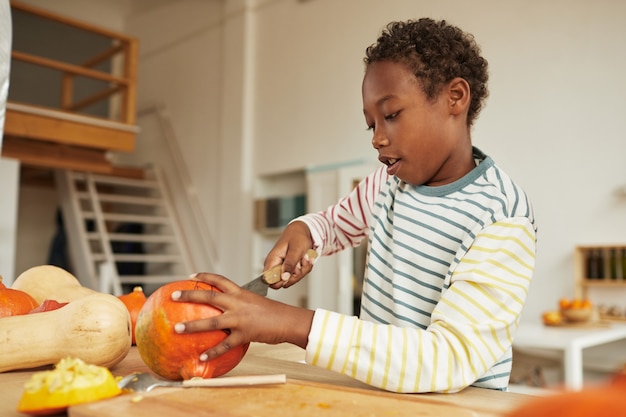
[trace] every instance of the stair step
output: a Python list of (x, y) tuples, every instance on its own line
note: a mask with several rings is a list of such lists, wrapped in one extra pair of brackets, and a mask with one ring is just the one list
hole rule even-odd
[[(152, 180), (148, 179), (135, 179), (102, 175), (91, 175), (92, 179), (95, 183), (101, 184), (116, 185), (140, 188), (151, 189), (159, 189), (159, 185), (157, 181)], [(87, 181), (87, 174), (80, 172), (73, 172), (73, 179), (81, 181)]]
[[(159, 235), (143, 233), (139, 234), (110, 233), (109, 234), (109, 240), (113, 242), (132, 242), (155, 243), (176, 243), (176, 238), (172, 235), (167, 235), (163, 234)], [(91, 240), (100, 240), (100, 234), (93, 232), (87, 233), (87, 238)]]
[[(175, 264), (182, 262), (181, 256), (174, 254), (119, 254), (113, 254), (113, 261), (118, 262), (150, 263), (157, 264), (155, 263)], [(96, 262), (104, 262), (109, 258), (103, 253), (92, 253), (92, 259)]]
[[(164, 224), (169, 224), (170, 220), (167, 216), (145, 215), (137, 214), (133, 214), (111, 213), (106, 212), (102, 214), (105, 221), (112, 221), (125, 223)], [(89, 220), (95, 220), (96, 216), (94, 212), (88, 211), (83, 211), (82, 214), (84, 219)]]
[(174, 254), (128, 254), (114, 253), (113, 257), (116, 262), (139, 262), (162, 263), (168, 263), (181, 262), (181, 256)]
[[(114, 194), (110, 194), (100, 193), (98, 196), (99, 200), (103, 202), (120, 203), (139, 205), (154, 206), (163, 206), (163, 199), (156, 197), (145, 197), (126, 195)], [(85, 200), (90, 200), (90, 195), (85, 192), (76, 193), (80, 199)]]

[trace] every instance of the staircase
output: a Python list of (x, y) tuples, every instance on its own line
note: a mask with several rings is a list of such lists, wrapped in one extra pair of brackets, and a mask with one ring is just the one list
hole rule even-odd
[(165, 184), (158, 168), (153, 167), (146, 170), (145, 179), (139, 179), (57, 169), (55, 179), (67, 234), (73, 238), (69, 240), (70, 257), (76, 277), (86, 286), (99, 291), (119, 295), (130, 290), (126, 286), (158, 286), (171, 281), (187, 278), (195, 269), (191, 258)]

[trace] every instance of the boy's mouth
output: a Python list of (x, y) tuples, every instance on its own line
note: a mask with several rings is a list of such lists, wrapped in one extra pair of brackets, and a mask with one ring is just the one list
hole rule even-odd
[(384, 156), (379, 156), (378, 159), (379, 161), (388, 166), (390, 166), (398, 162), (398, 159), (396, 158), (388, 158)]
[(380, 157), (379, 160), (381, 162), (389, 167), (393, 165), (399, 161), (399, 159), (393, 158), (388, 158)]
[(387, 166), (387, 173), (390, 175), (395, 175), (397, 171), (399, 165), (400, 159), (392, 158), (385, 158), (381, 157), (382, 158), (379, 158), (380, 162), (381, 162)]

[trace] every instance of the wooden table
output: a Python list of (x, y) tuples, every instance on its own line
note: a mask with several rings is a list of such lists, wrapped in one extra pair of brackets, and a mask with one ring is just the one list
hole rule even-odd
[[(526, 395), (469, 387), (457, 394), (398, 394), (382, 391), (336, 373), (302, 363), (305, 351), (290, 345), (273, 345), (252, 344), (245, 358), (229, 375), (271, 374), (286, 373), (289, 382), (283, 385), (237, 388), (160, 388), (144, 394), (130, 394), (103, 401), (72, 407), (67, 413), (69, 417), (103, 417), (107, 416), (124, 417), (170, 417), (174, 415), (213, 416), (245, 416), (254, 415), (259, 417), (302, 416), (368, 416), (385, 414), (397, 416), (420, 416), (489, 417), (500, 416), (532, 398)], [(21, 395), (23, 383), (29, 378), (34, 370), (9, 372), (0, 374), (0, 416), (5, 417), (25, 416), (14, 411)], [(124, 361), (111, 369), (114, 375), (124, 375), (136, 371), (149, 371), (134, 347)]]
[[(558, 327), (554, 326), (546, 326), (540, 323), (521, 323), (514, 339), (514, 347), (521, 349), (543, 349), (556, 350), (562, 352), (564, 373), (565, 387), (572, 390), (579, 390), (583, 388), (583, 350), (590, 347), (598, 346), (619, 340), (626, 339), (626, 325), (620, 324), (609, 324), (605, 326)], [(626, 361), (626, 354), (622, 360)]]

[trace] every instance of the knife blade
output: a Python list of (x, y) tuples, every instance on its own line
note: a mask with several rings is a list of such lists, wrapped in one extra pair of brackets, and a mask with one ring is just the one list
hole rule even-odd
[[(242, 288), (263, 296), (267, 295), (269, 286), (280, 281), (282, 273), (282, 264), (279, 264), (265, 271), (260, 275), (242, 286)], [(310, 249), (306, 251), (306, 256), (312, 261), (318, 257), (316, 250)]]

